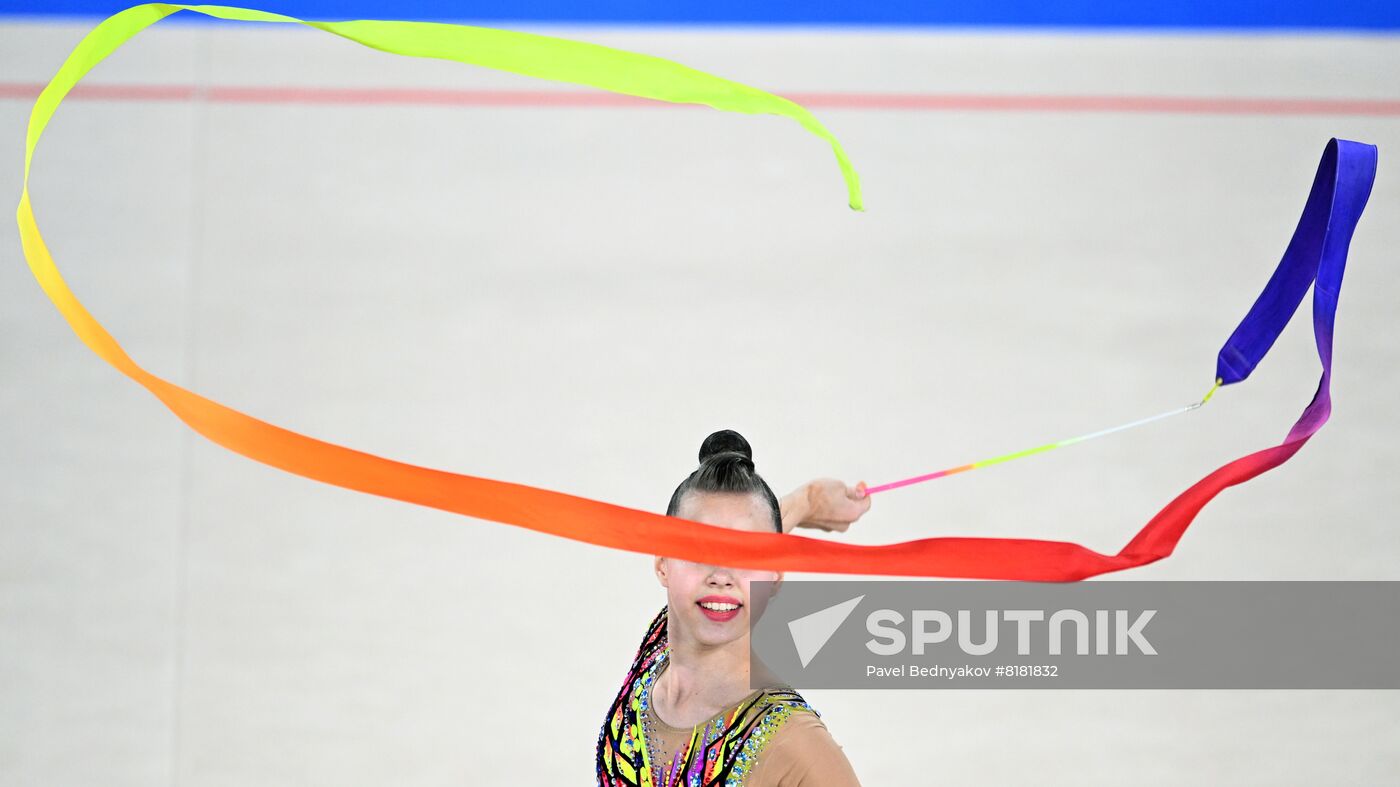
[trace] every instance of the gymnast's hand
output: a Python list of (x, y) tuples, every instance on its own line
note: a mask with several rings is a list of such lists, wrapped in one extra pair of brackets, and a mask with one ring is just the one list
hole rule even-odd
[(834, 532), (844, 532), (870, 508), (870, 498), (865, 492), (865, 486), (863, 482), (853, 486), (848, 485), (838, 479), (823, 478), (808, 482), (784, 497), (780, 502), (784, 532), (789, 532), (795, 527), (804, 527)]

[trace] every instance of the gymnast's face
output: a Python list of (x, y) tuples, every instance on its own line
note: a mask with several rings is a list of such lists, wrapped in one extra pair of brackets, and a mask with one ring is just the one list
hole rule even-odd
[[(721, 646), (748, 636), (751, 609), (755, 619), (762, 614), (768, 598), (752, 599), (749, 584), (754, 580), (782, 581), (782, 572), (727, 568), (667, 557), (656, 557), (655, 569), (661, 584), (667, 591), (669, 611), (669, 640), (684, 639), (703, 646)], [(691, 492), (683, 498), (676, 517), (732, 529), (775, 533), (771, 509), (762, 498), (754, 494)], [(779, 587), (774, 585), (768, 597)]]

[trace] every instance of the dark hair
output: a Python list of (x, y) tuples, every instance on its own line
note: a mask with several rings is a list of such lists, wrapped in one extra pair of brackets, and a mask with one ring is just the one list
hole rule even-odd
[(779, 501), (766, 482), (756, 473), (750, 444), (737, 432), (727, 429), (714, 432), (705, 439), (699, 451), (700, 466), (680, 483), (672, 495), (666, 512), (667, 516), (676, 516), (683, 498), (690, 492), (757, 494), (767, 502), (771, 508), (775, 531), (783, 533)]

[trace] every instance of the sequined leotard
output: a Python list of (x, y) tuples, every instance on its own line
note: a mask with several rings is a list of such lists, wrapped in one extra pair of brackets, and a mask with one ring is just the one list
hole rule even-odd
[(667, 640), (667, 610), (664, 606), (649, 627), (620, 691), (609, 710), (598, 738), (596, 760), (598, 783), (604, 787), (739, 787), (751, 770), (770, 739), (793, 714), (806, 713), (820, 715), (791, 687), (763, 689), (753, 693), (736, 707), (692, 731), (688, 742), (683, 742), (674, 753), (661, 751), (650, 707), (650, 690), (671, 654)]

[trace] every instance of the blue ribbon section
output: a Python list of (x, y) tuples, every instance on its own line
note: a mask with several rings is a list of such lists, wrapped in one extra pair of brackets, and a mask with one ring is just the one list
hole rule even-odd
[(1377, 167), (1377, 148), (1372, 145), (1334, 138), (1328, 143), (1321, 160), (1302, 217), (1275, 272), (1247, 315), (1222, 347), (1217, 358), (1217, 378), (1226, 385), (1246, 379), (1271, 348), (1301, 302), (1309, 287), (1314, 286), (1314, 330), (1324, 375), (1318, 396), (1326, 397), (1332, 357), (1333, 328), (1348, 246), (1372, 188)]

